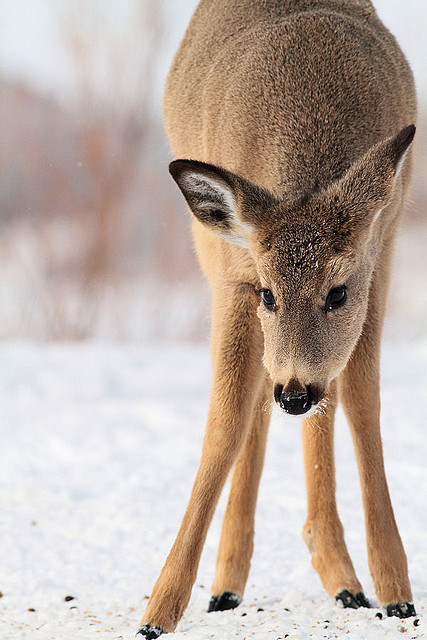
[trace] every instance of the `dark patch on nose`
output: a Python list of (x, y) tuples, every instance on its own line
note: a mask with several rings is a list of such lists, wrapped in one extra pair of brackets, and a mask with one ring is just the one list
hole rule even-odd
[(277, 384), (274, 388), (274, 396), (276, 403), (280, 403), (280, 397), (283, 391), (283, 385)]
[(310, 390), (308, 387), (307, 392), (282, 392), (280, 399), (280, 405), (283, 410), (292, 415), (300, 415), (306, 413), (312, 407), (312, 395)]
[[(303, 390), (301, 384), (292, 385), (292, 387), (290, 382), (285, 389), (287, 390), (283, 390), (283, 385), (278, 384), (275, 386), (274, 393), (275, 400), (283, 410), (292, 415), (301, 415), (309, 411), (313, 403), (313, 394), (309, 385)], [(296, 385), (298, 388), (294, 389)]]

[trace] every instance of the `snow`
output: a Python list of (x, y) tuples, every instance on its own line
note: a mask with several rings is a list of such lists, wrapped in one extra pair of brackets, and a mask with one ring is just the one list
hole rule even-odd
[[(205, 345), (116, 345), (101, 343), (35, 345), (28, 343), (4, 343), (0, 345), (0, 439), (0, 592), (0, 640), (54, 640), (133, 639), (153, 584), (176, 534), (197, 468), (207, 409), (210, 373), (208, 349)], [(257, 515), (255, 550), (244, 602), (234, 611), (206, 614), (226, 494), (221, 500), (207, 540), (191, 602), (173, 638), (198, 640), (213, 638), (244, 640), (347, 638), (355, 639), (422, 638), (426, 633), (425, 612), (427, 605), (427, 479), (426, 466), (427, 442), (424, 414), (427, 391), (427, 343), (421, 341), (406, 345), (386, 344), (383, 359), (382, 414), (386, 467), (395, 513), (407, 553), (419, 623), (377, 617), (378, 608), (356, 611), (338, 608), (325, 594), (315, 573), (300, 534), (305, 518), (304, 474), (298, 422), (273, 417)], [(336, 432), (338, 502), (350, 552), (367, 596), (377, 605), (367, 566), (360, 492), (349, 432), (339, 411)]]

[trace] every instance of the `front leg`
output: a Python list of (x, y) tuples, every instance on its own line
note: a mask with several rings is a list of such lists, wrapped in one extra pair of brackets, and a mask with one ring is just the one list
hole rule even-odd
[(256, 315), (257, 300), (253, 290), (249, 285), (224, 285), (221, 289), (221, 296), (213, 310), (213, 378), (207, 426), (202, 451), (201, 459), (188, 506), (176, 539), (151, 595), (139, 633), (148, 638), (155, 638), (164, 631), (173, 631), (189, 601), (206, 535), (218, 500), (227, 476), (245, 441), (256, 397), (263, 380), (262, 356), (263, 342), (258, 319)]
[(340, 397), (352, 432), (359, 472), (364, 510), (368, 553), (368, 561), (376, 592), (381, 605), (386, 606), (389, 616), (408, 617), (415, 614), (408, 574), (407, 560), (394, 516), (385, 474), (380, 427), (380, 397), (379, 376), (381, 317), (379, 298), (381, 292), (377, 277), (375, 276), (370, 296), (370, 307), (362, 336), (346, 368), (339, 378)]

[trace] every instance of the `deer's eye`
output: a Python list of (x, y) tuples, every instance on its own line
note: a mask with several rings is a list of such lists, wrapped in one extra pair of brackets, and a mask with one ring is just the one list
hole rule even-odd
[(265, 307), (270, 310), (275, 310), (276, 306), (276, 304), (274, 296), (270, 290), (268, 289), (262, 289), (261, 292), (262, 301), (263, 301)]
[(325, 304), (325, 311), (328, 312), (338, 308), (344, 304), (346, 300), (347, 296), (347, 288), (344, 284), (343, 286), (336, 287), (330, 290), (327, 296)]

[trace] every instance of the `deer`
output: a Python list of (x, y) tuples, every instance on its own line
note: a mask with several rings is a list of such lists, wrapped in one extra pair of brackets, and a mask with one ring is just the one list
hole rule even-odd
[(308, 513), (302, 534), (326, 594), (347, 608), (370, 607), (348, 552), (336, 503), (333, 435), (335, 408), (340, 401), (350, 428), (360, 479), (369, 565), (378, 602), (388, 615), (403, 618), (415, 615), (406, 555), (396, 524), (385, 473), (380, 426), (380, 346), (394, 240), (411, 172), (411, 144), (415, 134), (416, 102), (412, 72), (396, 40), (380, 20), (370, 0), (200, 0), (171, 67), (165, 88), (164, 117), (174, 157), (169, 169), (190, 210), (197, 257), (212, 289), (211, 350), (213, 374), (206, 430), (197, 474), (179, 531), (148, 602), (138, 634), (149, 639), (174, 631), (189, 601), (207, 531), (226, 480), (231, 473), (230, 493), (223, 520), (209, 611), (233, 609), (242, 602), (253, 550), (255, 512), (270, 417), (264, 406), (276, 406), (301, 424)]

